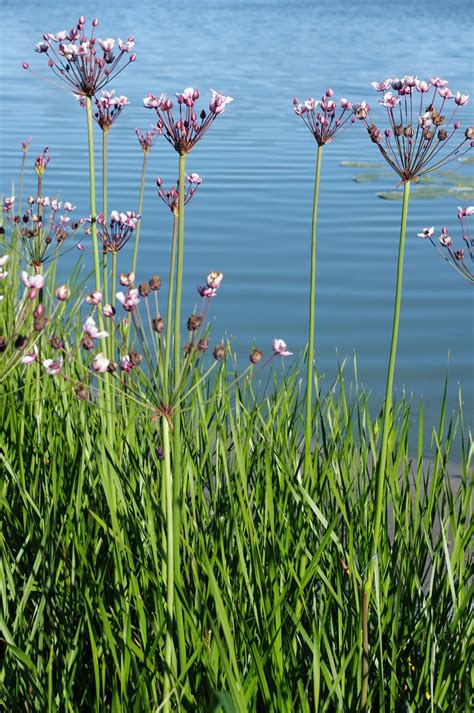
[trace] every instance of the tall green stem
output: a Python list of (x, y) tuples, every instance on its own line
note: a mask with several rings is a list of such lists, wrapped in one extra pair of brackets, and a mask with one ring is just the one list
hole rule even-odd
[(309, 335), (307, 361), (306, 398), (305, 421), (305, 449), (304, 470), (305, 476), (311, 471), (312, 411), (312, 392), (314, 377), (314, 343), (315, 321), (315, 298), (316, 276), (316, 245), (317, 225), (319, 190), (323, 145), (318, 145), (313, 202), (311, 249), (310, 276), (309, 328), (308, 329)]
[(165, 357), (164, 372), (165, 392), (168, 392), (169, 369), (171, 349), (171, 338), (173, 301), (175, 277), (176, 251), (176, 247), (178, 231), (178, 216), (174, 212), (172, 239), (169, 274), (169, 283), (167, 307), (166, 322), (166, 334)]
[(20, 173), (19, 186), (19, 194), (18, 207), (17, 214), (21, 216), (23, 192), (24, 176), (24, 169), (26, 157), (26, 151), (23, 151), (21, 163)]
[[(185, 169), (186, 155), (179, 155), (179, 189), (178, 212), (178, 238), (175, 305), (174, 326), (174, 387), (176, 391), (180, 382), (181, 368), (180, 328), (181, 314), (182, 286), (184, 255), (184, 225)], [(183, 495), (182, 491), (183, 481), (181, 455), (181, 414), (178, 406), (173, 418), (174, 436), (174, 456), (173, 460), (174, 486), (173, 506), (174, 510), (175, 543), (174, 552), (175, 558), (174, 563), (176, 582), (181, 583), (180, 552), (180, 540), (179, 536), (181, 524)], [(186, 655), (185, 640), (181, 602), (176, 592), (175, 597), (175, 607), (180, 666), (183, 672), (186, 668)], [(176, 398), (180, 397), (177, 392)]]
[(141, 220), (143, 201), (145, 184), (147, 163), (148, 151), (143, 151), (143, 158), (141, 178), (141, 182), (139, 199), (138, 212), (140, 218), (137, 223), (135, 234), (134, 250), (133, 255), (132, 266), (131, 271), (135, 273), (137, 261), (139, 240), (141, 227)]
[[(103, 182), (102, 186), (103, 190), (102, 201), (102, 209), (105, 222), (108, 220), (107, 205), (107, 143), (108, 131), (103, 129), (102, 136), (102, 143), (103, 153), (102, 157), (103, 169)], [(107, 269), (108, 255), (105, 250), (103, 253), (103, 278), (104, 300), (106, 304), (109, 302), (108, 295), (108, 278)], [(112, 290), (114, 289), (112, 284)]]
[(164, 704), (163, 709), (165, 713), (171, 711), (171, 704), (169, 699), (171, 686), (170, 672), (173, 670), (173, 656), (174, 646), (173, 642), (174, 626), (174, 529), (173, 506), (173, 477), (171, 468), (169, 424), (165, 416), (162, 420), (163, 428), (163, 442), (165, 477), (166, 507), (167, 535), (167, 579), (166, 583), (167, 591), (167, 625), (165, 647), (165, 662), (166, 666), (164, 680), (164, 688), (163, 692), (164, 700)]
[(176, 289), (175, 304), (174, 327), (174, 374), (175, 384), (179, 383), (181, 359), (180, 338), (181, 305), (182, 295), (182, 284), (184, 257), (184, 217), (185, 179), (185, 169), (186, 155), (179, 155), (179, 171), (178, 236), (177, 268), (176, 275)]
[[(367, 614), (369, 610), (369, 604), (379, 544), (385, 488), (387, 455), (389, 434), (393, 423), (392, 407), (393, 403), (393, 386), (398, 338), (401, 301), (406, 228), (410, 189), (410, 182), (405, 182), (404, 189), (399, 244), (396, 287), (390, 355), (387, 376), (383, 416), (382, 435), (380, 454), (376, 472), (376, 501), (373, 536), (372, 555), (368, 570), (367, 578), (365, 586)], [(368, 688), (368, 671), (363, 673), (362, 689), (361, 710), (366, 711)]]
[(93, 132), (92, 102), (90, 97), (86, 97), (86, 106), (88, 133), (89, 161), (89, 175), (90, 197), (91, 227), (93, 254), (95, 281), (95, 289), (100, 292), (101, 290), (100, 264), (97, 232), (96, 215), (95, 168)]

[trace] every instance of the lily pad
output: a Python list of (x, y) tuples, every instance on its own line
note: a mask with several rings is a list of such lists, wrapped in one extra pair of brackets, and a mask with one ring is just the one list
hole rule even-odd
[[(453, 191), (448, 186), (438, 185), (428, 185), (430, 186), (425, 186), (412, 190), (410, 196), (410, 200), (430, 200), (450, 195)], [(403, 191), (391, 191), (387, 192), (382, 192), (377, 194), (379, 198), (386, 200), (402, 200), (403, 196)], [(462, 194), (458, 194), (460, 198)]]
[(341, 167), (360, 169), (373, 168), (377, 168), (383, 166), (384, 164), (380, 162), (370, 161), (341, 161)]
[(392, 175), (387, 172), (379, 171), (381, 172), (367, 173), (361, 173), (352, 177), (354, 181), (360, 183), (365, 183), (381, 179), (387, 176)]

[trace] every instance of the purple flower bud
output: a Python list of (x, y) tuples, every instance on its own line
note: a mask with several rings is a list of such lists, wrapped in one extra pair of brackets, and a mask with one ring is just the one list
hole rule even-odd
[(94, 18), (92, 22), (92, 26), (95, 27), (97, 27), (99, 23), (99, 20), (96, 18)]
[(325, 93), (325, 96), (329, 98), (333, 96), (334, 95), (334, 91), (330, 88), (328, 88)]

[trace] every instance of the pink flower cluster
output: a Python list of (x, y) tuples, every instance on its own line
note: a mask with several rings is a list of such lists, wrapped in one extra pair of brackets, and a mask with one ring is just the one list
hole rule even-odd
[(328, 88), (321, 100), (317, 101), (311, 97), (301, 104), (296, 97), (293, 100), (294, 112), (301, 117), (308, 128), (315, 138), (317, 143), (321, 146), (332, 141), (338, 131), (339, 133), (348, 122), (352, 124), (355, 120), (351, 110), (353, 104), (343, 97), (339, 102), (340, 111), (338, 115), (338, 107), (336, 102), (332, 98), (334, 94), (332, 89)]
[[(433, 238), (435, 229), (432, 226), (424, 228), (418, 236), (424, 239), (428, 239), (446, 261), (460, 273), (464, 277), (474, 284), (474, 271), (471, 271), (466, 263), (465, 256), (465, 249), (453, 250), (453, 240), (449, 235), (446, 227), (442, 228), (438, 241), (439, 245), (434, 242)], [(469, 222), (469, 218), (474, 212), (474, 206), (470, 206), (465, 208), (459, 207), (457, 216), (461, 227), (461, 235), (472, 262), (474, 262), (474, 238), (471, 232)], [(438, 247), (442, 245), (442, 250)]]
[[(55, 34), (45, 33), (42, 40), (35, 45), (35, 51), (48, 57), (48, 66), (57, 77), (66, 83), (75, 94), (87, 97), (93, 97), (97, 93), (125, 68), (126, 64), (135, 61), (136, 57), (133, 51), (135, 45), (134, 38), (130, 37), (126, 40), (109, 38), (101, 39), (94, 36), (95, 30), (99, 23), (97, 19), (93, 20), (90, 36), (86, 36), (85, 29), (86, 20), (81, 15), (76, 26), (69, 31), (63, 30)], [(24, 62), (23, 67), (28, 70), (29, 64)], [(115, 55), (116, 45), (118, 49)]]
[(195, 105), (200, 95), (199, 90), (189, 87), (176, 94), (178, 107), (178, 118), (173, 117), (173, 101), (164, 94), (157, 96), (150, 94), (143, 99), (144, 107), (154, 109), (158, 115), (157, 130), (164, 135), (166, 139), (180, 155), (186, 155), (204, 135), (216, 117), (224, 112), (226, 106), (234, 99), (212, 90), (208, 113), (204, 110), (197, 114)]
[[(179, 210), (179, 178), (176, 184), (167, 192), (162, 188), (163, 182), (160, 176), (156, 181), (158, 188), (158, 195), (176, 216)], [(198, 187), (202, 184), (202, 179), (200, 175), (196, 173), (193, 173), (186, 176), (187, 180), (187, 185), (185, 190), (184, 201), (185, 206), (191, 200)]]
[[(424, 175), (454, 159), (460, 157), (474, 146), (474, 126), (467, 127), (460, 138), (461, 122), (455, 118), (458, 108), (467, 104), (469, 96), (458, 92), (454, 95), (448, 87), (447, 80), (432, 76), (428, 81), (420, 80), (414, 76), (408, 75), (402, 78), (390, 78), (383, 81), (371, 83), (374, 89), (384, 94), (378, 103), (387, 110), (389, 126), (382, 132), (370, 117), (370, 107), (365, 101), (353, 107), (355, 115), (364, 122), (372, 142), (377, 145), (384, 158), (404, 182), (413, 180), (417, 181)], [(454, 136), (456, 145), (448, 152), (444, 149)], [(448, 118), (442, 112), (449, 112)], [(455, 107), (450, 108), (451, 100)]]
[(117, 211), (110, 212), (110, 221), (108, 225), (102, 212), (100, 212), (97, 217), (98, 232), (103, 244), (103, 249), (104, 253), (116, 253), (127, 243), (135, 230), (137, 222), (141, 217), (131, 210), (125, 213), (120, 213)]
[(147, 153), (153, 146), (158, 135), (157, 129), (155, 127), (151, 127), (150, 129), (143, 133), (137, 128), (135, 129), (135, 133), (142, 149), (144, 153)]
[[(101, 98), (94, 97), (94, 102), (96, 109), (93, 114), (93, 118), (103, 131), (108, 131), (120, 115), (126, 105), (131, 104), (125, 95), (115, 96), (115, 90), (102, 90)], [(85, 107), (85, 98), (82, 96), (77, 96), (81, 106)]]

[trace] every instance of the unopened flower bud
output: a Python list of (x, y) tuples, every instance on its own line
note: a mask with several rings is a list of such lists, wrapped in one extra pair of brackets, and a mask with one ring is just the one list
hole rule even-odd
[(102, 310), (104, 316), (110, 318), (114, 316), (116, 311), (112, 304), (105, 304)]
[(263, 352), (260, 350), (256, 348), (254, 348), (251, 353), (249, 359), (250, 357), (250, 362), (253, 364), (257, 364), (262, 360), (263, 356)]
[(406, 126), (403, 131), (404, 136), (408, 138), (412, 138), (414, 133), (413, 130), (412, 126)]
[(144, 282), (140, 284), (138, 288), (140, 296), (144, 297), (148, 297), (150, 293), (151, 289), (151, 288), (149, 284), (150, 283)]
[(36, 306), (33, 312), (33, 317), (36, 318), (42, 317), (44, 313), (44, 306), (41, 304), (40, 304)]
[(162, 447), (160, 446), (156, 448), (156, 454), (159, 460), (164, 460), (164, 451)]
[(60, 301), (66, 301), (70, 296), (71, 292), (70, 288), (66, 285), (64, 284), (57, 288), (56, 292), (55, 293), (56, 298)]
[(187, 323), (187, 328), (189, 332), (195, 331), (200, 328), (203, 322), (203, 317), (199, 315), (193, 314), (188, 318)]
[(152, 326), (153, 330), (159, 334), (163, 334), (165, 327), (164, 320), (160, 317), (154, 317), (152, 321)]
[(221, 361), (225, 358), (226, 352), (225, 346), (221, 343), (216, 346), (213, 351), (213, 355), (214, 357), (217, 361)]
[(465, 132), (465, 136), (467, 139), (471, 139), (474, 138), (474, 126), (471, 126), (467, 128)]
[(154, 275), (150, 278), (149, 283), (151, 290), (156, 291), (160, 289), (161, 285), (161, 277), (157, 275)]
[(133, 286), (133, 284), (135, 279), (135, 275), (134, 271), (129, 273), (121, 273), (120, 276), (120, 284), (123, 286), (129, 287)]

